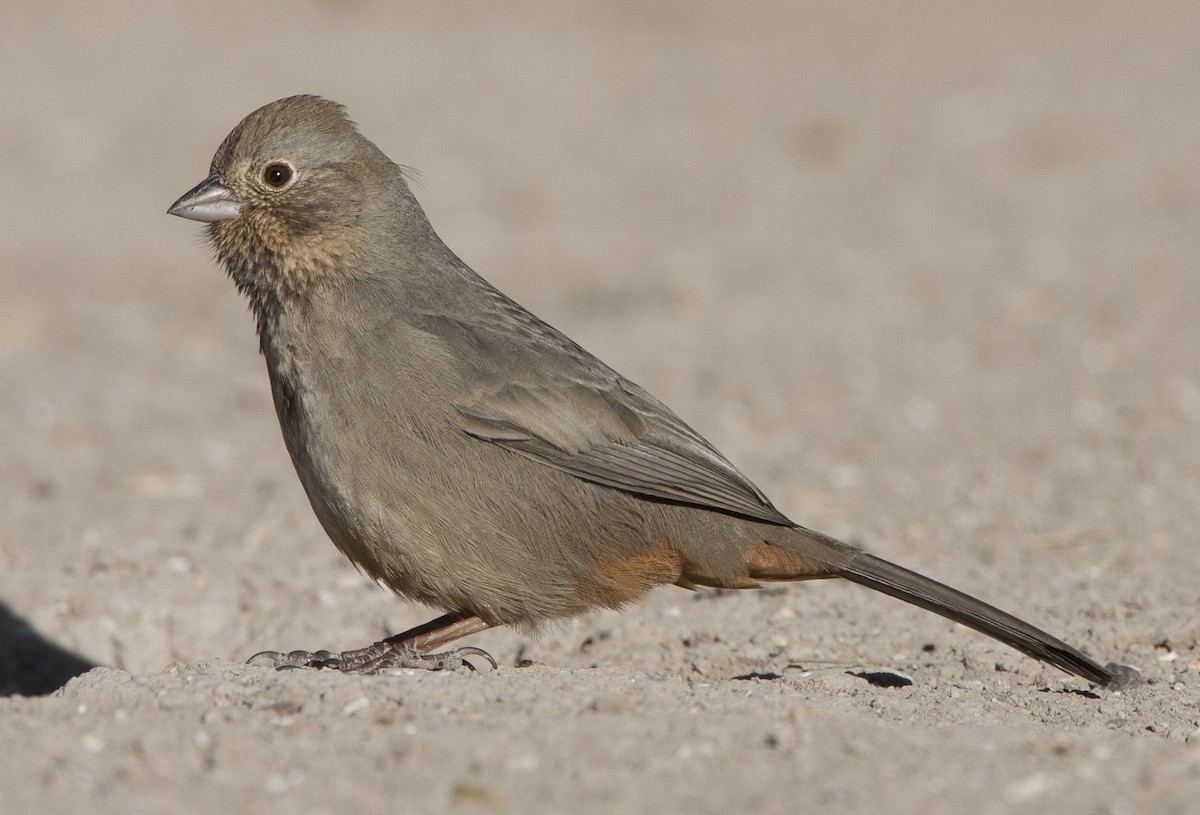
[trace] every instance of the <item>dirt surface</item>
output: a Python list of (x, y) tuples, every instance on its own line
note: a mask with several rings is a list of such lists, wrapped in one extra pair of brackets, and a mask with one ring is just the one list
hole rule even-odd
[[(664, 3), (363, 3), (9, 4), (0, 14), (0, 508), (0, 784), (3, 812), (773, 812), (1186, 813), (1200, 805), (1200, 279), (1200, 5), (1192, 3)], [(999, 604), (1096, 655), (1139, 667), (1150, 684), (1127, 692), (1097, 690), (944, 620), (851, 585), (811, 584), (740, 593), (662, 591), (624, 614), (600, 613), (530, 637), (499, 630), (470, 639), (502, 662), (497, 672), (352, 677), (241, 666), (260, 648), (352, 648), (433, 616), (373, 586), (338, 555), (313, 518), (282, 446), (247, 310), (201, 244), (199, 228), (162, 212), (205, 174), (212, 152), (237, 119), (264, 102), (300, 91), (336, 98), (391, 157), (422, 171), (419, 195), (444, 240), (493, 282), (672, 405), (744, 470), (792, 517)]]

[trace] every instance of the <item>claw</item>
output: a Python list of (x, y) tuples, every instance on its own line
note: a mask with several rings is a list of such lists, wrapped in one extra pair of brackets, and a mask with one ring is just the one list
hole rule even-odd
[(269, 658), (275, 663), (275, 667), (279, 666), (280, 661), (285, 656), (281, 652), (270, 650), (265, 650), (257, 653), (247, 659), (244, 664), (249, 665), (262, 658)]
[[(482, 649), (471, 646), (465, 646), (459, 648), (452, 652), (461, 659), (466, 655), (473, 655), (478, 656), (486, 660), (490, 665), (493, 670), (498, 670), (498, 663), (490, 654)], [(473, 672), (475, 668), (463, 658), (463, 663), (467, 665)]]

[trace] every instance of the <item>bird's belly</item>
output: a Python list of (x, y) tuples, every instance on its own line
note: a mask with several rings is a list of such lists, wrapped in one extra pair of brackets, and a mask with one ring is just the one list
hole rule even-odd
[[(382, 417), (349, 389), (318, 388), (300, 378), (272, 376), (276, 405), (287, 448), (316, 515), (334, 544), (364, 573), (400, 594), (438, 608), (472, 612), (492, 622), (531, 625), (543, 618), (579, 613), (580, 582), (586, 579), (581, 557), (548, 557), (539, 548), (551, 523), (538, 508), (511, 495), (509, 484), (491, 483), (478, 472), (506, 473), (505, 466), (483, 466), (471, 456), (520, 458), (450, 428), (431, 427), (428, 416), (411, 418), (392, 410)], [(552, 533), (556, 548), (571, 543)]]

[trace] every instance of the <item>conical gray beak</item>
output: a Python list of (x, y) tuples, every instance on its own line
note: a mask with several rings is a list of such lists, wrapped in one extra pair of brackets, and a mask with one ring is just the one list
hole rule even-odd
[(235, 198), (229, 189), (220, 183), (219, 174), (214, 173), (182, 196), (167, 210), (168, 214), (206, 223), (235, 219), (239, 216), (242, 203)]

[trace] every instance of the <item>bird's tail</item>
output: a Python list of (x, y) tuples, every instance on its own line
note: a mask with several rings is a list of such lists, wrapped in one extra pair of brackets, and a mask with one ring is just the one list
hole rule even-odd
[(994, 638), (1032, 657), (1104, 686), (1122, 684), (1120, 666), (1103, 667), (1083, 653), (1049, 634), (1009, 614), (970, 596), (931, 579), (864, 552), (856, 551), (839, 570), (840, 577), (887, 594), (955, 621)]

